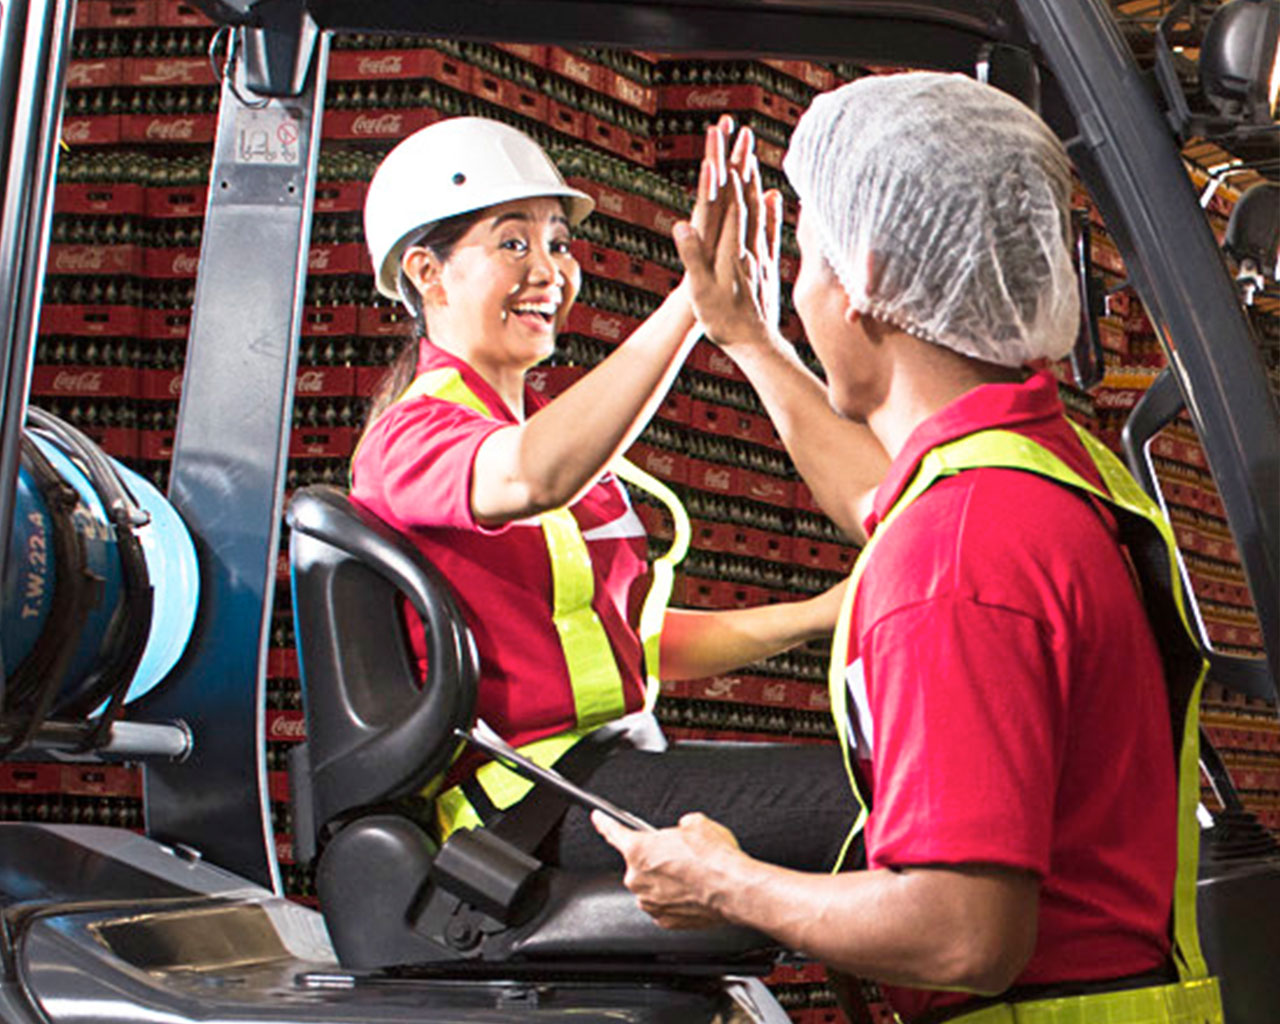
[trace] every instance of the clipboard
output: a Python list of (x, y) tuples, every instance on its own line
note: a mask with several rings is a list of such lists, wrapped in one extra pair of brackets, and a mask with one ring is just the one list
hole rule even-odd
[(514, 749), (481, 720), (477, 720), (472, 730), (455, 729), (454, 734), (489, 754), (498, 763), (534, 782), (551, 786), (569, 798), (589, 809), (598, 810), (627, 827), (639, 831), (655, 831), (654, 826), (602, 797), (577, 785), (555, 770), (537, 764)]

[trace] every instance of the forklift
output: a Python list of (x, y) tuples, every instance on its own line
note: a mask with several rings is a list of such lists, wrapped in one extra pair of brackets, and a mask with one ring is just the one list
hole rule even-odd
[[(0, 823), (0, 1020), (17, 1024), (164, 1022), (749, 1022), (785, 1024), (789, 1017), (762, 982), (783, 951), (747, 928), (668, 933), (650, 922), (615, 876), (571, 876), (541, 869), (478, 831), (466, 845), (442, 847), (394, 807), (446, 765), (472, 715), (477, 664), (469, 631), (440, 580), (400, 538), (332, 490), (303, 489), (289, 505), (293, 601), (309, 722), (291, 770), (301, 856), (316, 856), (321, 911), (285, 899), (272, 836), (264, 746), (266, 669), (330, 39), (340, 32), (840, 61), (963, 72), (993, 83), (1033, 105), (1062, 140), (1154, 325), (1169, 362), (1128, 418), (1123, 447), (1138, 481), (1158, 497), (1150, 440), (1177, 416), (1189, 416), (1212, 471), (1262, 625), (1264, 658), (1218, 653), (1200, 628), (1214, 681), (1274, 705), (1280, 676), (1280, 418), (1245, 300), (1276, 285), (1276, 227), (1235, 227), (1239, 284), (1208, 224), (1179, 151), (1186, 138), (1211, 136), (1242, 148), (1277, 145), (1263, 69), (1227, 98), (1186, 97), (1168, 41), (1158, 32), (1153, 68), (1141, 71), (1105, 0), (413, 0), (196, 0), (218, 25), (225, 61), (181, 404), (167, 496), (116, 464), (76, 431), (28, 406), (74, 10), (73, 0), (7, 0), (0, 14), (0, 137), (6, 182), (0, 220), (0, 544), (8, 589), (18, 549), (105, 579), (89, 599), (52, 584), (4, 590), (3, 619), (33, 601), (54, 639), (1, 632), (0, 758), (58, 757), (143, 764), (145, 827)], [(1229, 1024), (1274, 1022), (1280, 999), (1280, 848), (1243, 808), (1221, 759), (1205, 744), (1201, 763), (1224, 808), (1203, 814), (1198, 906), (1204, 952), (1222, 982)], [(1100, 379), (1099, 284), (1088, 272), (1087, 239), (1079, 263), (1088, 317), (1071, 363), (1083, 385)], [(393, 610), (403, 595), (427, 628), (430, 677), (419, 687)], [(1254, 28), (1219, 35), (1274, 40), (1280, 17), (1276, 0), (1236, 0)], [(77, 658), (91, 662), (73, 688), (61, 684)], [(107, 591), (116, 611), (95, 615)]]

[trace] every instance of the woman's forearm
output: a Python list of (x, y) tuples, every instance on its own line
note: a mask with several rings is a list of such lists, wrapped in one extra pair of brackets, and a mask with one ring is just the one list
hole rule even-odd
[(567, 505), (594, 483), (610, 461), (632, 443), (662, 400), (697, 334), (694, 316), (682, 285), (612, 354), (522, 424), (496, 431), (480, 447), (475, 458), (471, 499), (474, 514), (481, 522), (503, 522)]
[(669, 609), (664, 619), (661, 641), (660, 676), (668, 680), (701, 678), (730, 671), (779, 653), (808, 640), (830, 635), (833, 630), (842, 588), (837, 587), (814, 598), (789, 603), (719, 611)]

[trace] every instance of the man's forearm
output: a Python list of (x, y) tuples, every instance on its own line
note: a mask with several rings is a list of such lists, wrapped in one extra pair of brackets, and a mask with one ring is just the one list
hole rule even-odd
[(796, 466), (821, 508), (850, 538), (860, 543), (865, 540), (862, 521), (870, 510), (870, 499), (889, 466), (889, 458), (869, 428), (838, 415), (829, 405), (825, 386), (800, 360), (792, 347), (783, 339), (777, 337), (729, 345), (726, 350), (753, 385)]

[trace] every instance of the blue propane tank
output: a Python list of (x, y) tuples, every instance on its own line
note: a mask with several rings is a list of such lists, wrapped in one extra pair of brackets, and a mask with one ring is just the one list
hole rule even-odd
[(0, 647), (4, 660), (3, 708), (7, 713), (77, 717), (101, 712), (108, 699), (131, 702), (161, 683), (180, 657), (192, 633), (200, 593), (196, 552), (189, 533), (175, 509), (149, 481), (99, 450), (83, 433), (33, 407), (28, 420), (14, 502), (14, 521), (0, 594)]

